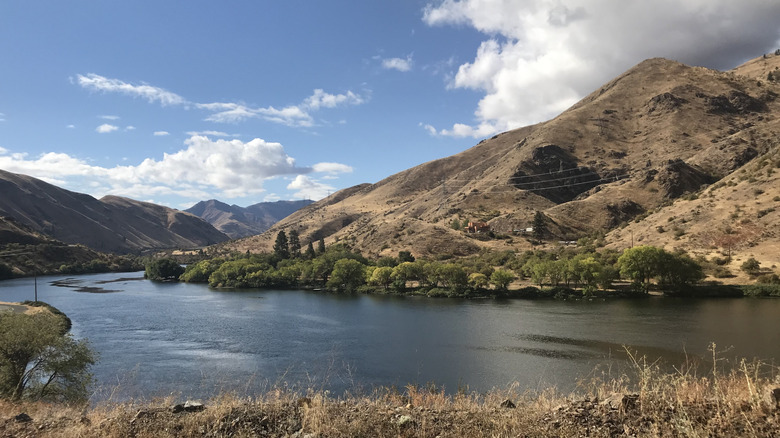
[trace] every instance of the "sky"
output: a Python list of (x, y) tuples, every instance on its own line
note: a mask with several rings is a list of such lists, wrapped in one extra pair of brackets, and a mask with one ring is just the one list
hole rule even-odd
[(338, 190), (362, 183), (372, 183), (418, 164), (458, 153), (497, 133), (551, 119), (595, 89), (646, 58), (661, 57), (724, 71), (780, 47), (780, 2), (773, 0), (322, 0), (191, 0), (186, 2), (158, 0), (9, 0), (0, 2), (0, 169), (33, 176), (67, 189), (96, 196), (118, 195), (184, 209), (202, 200), (215, 199), (242, 206), (266, 201), (322, 198)]

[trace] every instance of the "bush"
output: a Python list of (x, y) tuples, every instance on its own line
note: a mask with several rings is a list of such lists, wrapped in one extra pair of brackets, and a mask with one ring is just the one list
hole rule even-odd
[(145, 272), (145, 277), (153, 281), (174, 281), (178, 280), (179, 276), (184, 273), (185, 269), (180, 264), (174, 260), (169, 258), (162, 258), (151, 261), (147, 264)]
[(780, 297), (780, 284), (758, 284), (754, 285), (748, 285), (742, 286), (742, 290), (745, 296), (760, 297)]
[(745, 272), (751, 275), (754, 275), (758, 273), (760, 269), (760, 263), (756, 259), (751, 257), (742, 264), (740, 269)]
[(756, 282), (759, 284), (769, 284), (776, 285), (780, 284), (780, 277), (776, 274), (763, 274), (765, 275), (761, 275), (756, 278)]

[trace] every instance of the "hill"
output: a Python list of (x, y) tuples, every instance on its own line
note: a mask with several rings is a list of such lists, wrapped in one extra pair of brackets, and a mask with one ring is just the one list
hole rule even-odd
[(310, 200), (266, 202), (254, 204), (244, 208), (236, 205), (230, 205), (213, 199), (206, 201), (201, 201), (185, 211), (200, 217), (231, 238), (235, 239), (260, 234), (277, 222), (303, 207), (312, 203)]
[(29, 176), (0, 171), (0, 215), (7, 216), (32, 231), (69, 244), (82, 244), (98, 251), (117, 253), (130, 253), (153, 249), (177, 247), (198, 247), (226, 241), (228, 237), (201, 219), (193, 215), (158, 205), (114, 196), (108, 196), (98, 200), (88, 195), (69, 191)]
[[(279, 230), (298, 229), (303, 243), (323, 238), (329, 243), (340, 240), (370, 255), (394, 255), (400, 250), (411, 250), (414, 255), (444, 257), (471, 254), (483, 249), (530, 249), (534, 242), (520, 231), (532, 226), (536, 211), (544, 213), (547, 243), (605, 233), (613, 246), (630, 246), (630, 229), (621, 228), (632, 222), (642, 223), (662, 211), (668, 216), (693, 213), (680, 201), (707, 193), (708, 203), (702, 201), (698, 213), (702, 229), (714, 229), (715, 211), (732, 209), (735, 199), (724, 185), (763, 162), (771, 163), (778, 150), (778, 125), (780, 80), (767, 80), (768, 73), (780, 68), (780, 56), (766, 55), (731, 71), (722, 72), (663, 59), (648, 59), (610, 81), (550, 121), (499, 134), (453, 156), (425, 163), (379, 181), (342, 190), (287, 217), (262, 235), (232, 242), (224, 248), (239, 251), (269, 251)], [(780, 192), (765, 163), (762, 177), (747, 178), (743, 203), (761, 202), (761, 210), (770, 209)], [(765, 214), (760, 240), (770, 247), (778, 240), (770, 225), (774, 211)], [(469, 221), (487, 221), (492, 233), (466, 233), (461, 226)], [(672, 232), (656, 236), (667, 246), (678, 246)], [(750, 194), (762, 190), (760, 198)]]

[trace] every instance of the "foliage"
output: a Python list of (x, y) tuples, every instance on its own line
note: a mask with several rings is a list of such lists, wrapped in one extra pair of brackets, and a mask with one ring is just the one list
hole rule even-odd
[(301, 245), (299, 236), (299, 232), (294, 229), (289, 232), (289, 240), (288, 244), (289, 254), (291, 257), (296, 258), (301, 256)]
[(160, 259), (155, 259), (146, 264), (145, 277), (150, 280), (155, 281), (173, 281), (178, 280), (179, 276), (185, 272), (185, 269), (176, 261), (170, 258), (158, 258)]
[(309, 242), (306, 249), (304, 253), (304, 258), (308, 260), (309, 260), (313, 259), (316, 255), (312, 242)]
[(497, 269), (491, 274), (490, 278), (490, 282), (499, 290), (506, 290), (511, 282), (515, 279), (515, 275), (509, 271), (502, 269)]
[(187, 266), (183, 274), (180, 275), (179, 279), (184, 282), (201, 283), (207, 283), (211, 274), (219, 268), (224, 261), (223, 259), (207, 259)]
[(358, 287), (365, 283), (364, 274), (365, 265), (357, 260), (344, 258), (336, 261), (332, 272), (330, 278), (327, 283), (327, 288), (337, 291), (351, 293), (356, 291)]
[(398, 259), (399, 263), (408, 262), (414, 262), (416, 258), (412, 255), (410, 251), (399, 251), (398, 255)]
[(545, 238), (548, 233), (547, 223), (548, 219), (541, 211), (536, 211), (533, 221), (533, 236), (538, 242)]
[(371, 285), (382, 286), (386, 291), (393, 280), (392, 277), (394, 271), (392, 267), (385, 266), (383, 267), (378, 267), (374, 269), (370, 277), (369, 282)]
[(290, 253), (288, 239), (286, 234), (282, 229), (277, 235), (273, 248), (274, 254), (280, 259), (285, 259), (290, 257)]
[(485, 274), (481, 273), (471, 273), (468, 278), (468, 282), (469, 286), (475, 289), (481, 289), (486, 288), (489, 284), (488, 278)]
[(760, 263), (756, 259), (751, 257), (744, 262), (743, 263), (740, 268), (743, 271), (751, 275), (756, 275), (760, 270)]
[(96, 357), (85, 340), (76, 341), (66, 331), (64, 320), (59, 316), (44, 312), (31, 315), (7, 312), (0, 314), (0, 397), (16, 400), (24, 399), (62, 401), (86, 401), (88, 394), (87, 389), (93, 380), (88, 368), (95, 363)]
[(621, 275), (632, 280), (637, 283), (645, 285), (655, 276), (658, 274), (661, 260), (661, 249), (651, 246), (638, 246), (625, 250), (618, 260), (618, 264)]

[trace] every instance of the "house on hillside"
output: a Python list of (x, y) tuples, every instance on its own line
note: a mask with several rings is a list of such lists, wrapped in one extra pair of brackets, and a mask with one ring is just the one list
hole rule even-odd
[(468, 224), (465, 228), (466, 233), (486, 233), (490, 231), (490, 225), (485, 222), (468, 222)]

